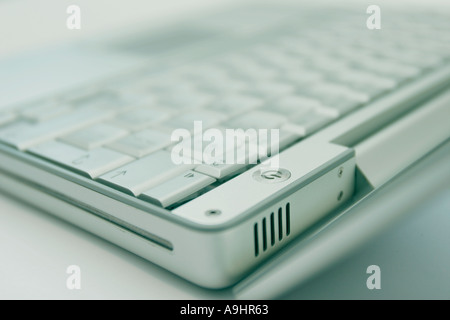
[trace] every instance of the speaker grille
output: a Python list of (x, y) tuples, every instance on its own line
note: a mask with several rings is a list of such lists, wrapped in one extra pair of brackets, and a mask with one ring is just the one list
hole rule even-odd
[(254, 254), (256, 258), (262, 253), (267, 251), (278, 243), (280, 243), (285, 237), (289, 236), (291, 231), (290, 220), (290, 204), (288, 201), (284, 206), (280, 206), (278, 210), (270, 212), (270, 214), (254, 224), (253, 228), (254, 242)]

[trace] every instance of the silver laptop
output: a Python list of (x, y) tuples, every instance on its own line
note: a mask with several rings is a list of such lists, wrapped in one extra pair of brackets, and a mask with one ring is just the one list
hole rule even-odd
[[(157, 30), (142, 28), (84, 42), (55, 47), (2, 62), (0, 114), (0, 188), (5, 192), (33, 204), (118, 245), (201, 287), (217, 289), (234, 287), (244, 297), (265, 296), (258, 291), (279, 273), (292, 271), (293, 266), (300, 268), (299, 274), (284, 278), (284, 282), (306, 278), (318, 265), (324, 265), (379, 229), (388, 219), (384, 215), (368, 217), (356, 211), (378, 193), (399, 183), (396, 179), (420, 160), (448, 157), (450, 105), (450, 14), (431, 8), (391, 8), (378, 26), (362, 6), (319, 6), (280, 3), (276, 5), (255, 4), (190, 18)], [(275, 268), (288, 260), (290, 268)], [(337, 232), (348, 237), (332, 237)]]

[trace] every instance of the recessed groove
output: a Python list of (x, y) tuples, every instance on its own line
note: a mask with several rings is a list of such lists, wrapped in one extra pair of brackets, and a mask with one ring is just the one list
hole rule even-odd
[(263, 218), (262, 223), (262, 242), (263, 251), (266, 251), (267, 249), (267, 239), (266, 218)]
[(258, 223), (255, 223), (254, 226), (254, 246), (255, 256), (257, 256), (259, 255), (258, 234)]
[(275, 242), (275, 226), (274, 217), (274, 213), (272, 212), (270, 216), (270, 226), (271, 242), (271, 246), (274, 246)]
[(289, 201), (286, 205), (285, 211), (286, 219), (286, 236), (289, 236), (290, 234), (290, 205)]
[(283, 237), (283, 231), (282, 214), (282, 209), (281, 206), (278, 210), (278, 237), (279, 241), (281, 241)]

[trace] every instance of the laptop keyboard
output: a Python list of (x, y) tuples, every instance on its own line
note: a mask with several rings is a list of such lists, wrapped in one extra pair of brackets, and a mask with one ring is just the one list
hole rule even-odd
[[(450, 19), (441, 15), (421, 14), (421, 22), (408, 17), (397, 19), (388, 30), (370, 31), (364, 27), (354, 28), (355, 19), (336, 20), (334, 27), (285, 29), (267, 39), (258, 39), (241, 48), (174, 68), (162, 74), (147, 74), (141, 71), (106, 82), (96, 84), (54, 97), (28, 103), (0, 113), (0, 142), (11, 147), (34, 155), (130, 195), (166, 208), (173, 208), (215, 187), (253, 165), (244, 163), (202, 163), (202, 150), (193, 150), (191, 157), (199, 161), (189, 164), (175, 164), (171, 159), (171, 151), (176, 142), (170, 140), (173, 130), (183, 128), (192, 133), (194, 121), (201, 121), (203, 128), (232, 129), (279, 129), (279, 147), (280, 151), (389, 92), (448, 62), (450, 54)], [(223, 152), (237, 152), (239, 148), (249, 147), (246, 143), (230, 150), (225, 147)]]

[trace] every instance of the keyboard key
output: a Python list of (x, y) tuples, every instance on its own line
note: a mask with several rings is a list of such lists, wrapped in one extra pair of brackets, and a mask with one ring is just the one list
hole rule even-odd
[(17, 117), (13, 114), (8, 112), (0, 112), (0, 126), (11, 122)]
[(229, 68), (230, 72), (238, 75), (245, 78), (254, 79), (269, 79), (274, 77), (278, 73), (272, 69), (268, 68), (263, 64), (256, 61), (252, 54), (240, 53), (242, 54), (234, 54), (228, 55), (222, 59), (219, 63), (224, 65)]
[(123, 153), (139, 158), (150, 153), (164, 148), (173, 143), (169, 134), (165, 133), (155, 130), (151, 130), (147, 129), (127, 136), (111, 143), (107, 145), (108, 147)]
[(346, 97), (353, 100), (359, 101), (362, 103), (369, 101), (370, 97), (363, 93), (353, 90), (349, 87), (345, 85), (332, 83), (326, 82), (328, 83), (321, 83), (320, 86), (315, 86), (309, 89), (309, 93), (313, 95), (322, 102), (321, 98), (322, 99), (327, 99), (327, 97)]
[(395, 80), (396, 79), (376, 75), (365, 72), (357, 71), (353, 69), (352, 70), (348, 70), (340, 74), (337, 74), (331, 79), (335, 82), (342, 83), (344, 84), (353, 90), (360, 92), (372, 99), (385, 92), (393, 89), (399, 85), (399, 81)]
[(207, 175), (217, 179), (222, 179), (231, 175), (248, 166), (245, 164), (241, 164), (233, 163), (229, 164), (223, 163), (218, 163), (216, 162), (212, 164), (202, 164), (196, 167), (194, 171), (200, 172)]
[(224, 114), (217, 112), (205, 110), (199, 110), (197, 111), (187, 112), (175, 117), (170, 119), (162, 124), (161, 125), (167, 128), (172, 129), (183, 128), (193, 132), (194, 125), (194, 121), (201, 121), (203, 129), (211, 127), (217, 125), (221, 121), (227, 117)]
[(53, 100), (48, 101), (36, 102), (36, 104), (31, 104), (21, 111), (21, 115), (25, 118), (36, 122), (40, 122), (68, 113), (71, 109), (68, 104), (63, 103), (59, 101)]
[(348, 64), (346, 60), (340, 59), (335, 58), (337, 57), (331, 56), (321, 55), (317, 55), (313, 57), (312, 57), (311, 61), (312, 65), (312, 68), (320, 71), (320, 73), (325, 75), (332, 74), (334, 73), (339, 72), (348, 68)]
[(213, 82), (218, 83), (230, 81), (229, 74), (223, 66), (212, 64), (201, 64), (196, 66), (190, 70), (183, 71), (183, 77), (190, 79), (199, 80), (207, 82)]
[(296, 88), (292, 85), (287, 83), (283, 83), (276, 81), (268, 82), (270, 81), (265, 81), (261, 82), (255, 82), (249, 91), (254, 94), (258, 96), (264, 97), (266, 99), (270, 99), (278, 97), (282, 97), (292, 93)]
[(119, 114), (110, 122), (113, 124), (121, 127), (128, 130), (133, 131), (138, 131), (165, 120), (169, 117), (170, 113), (154, 108), (135, 108)]
[[(267, 132), (267, 135), (260, 135), (258, 138), (258, 145), (259, 151), (258, 160), (262, 161), (261, 156), (273, 156), (278, 153), (289, 145), (301, 138), (301, 135), (292, 131), (284, 130), (286, 129), (282, 128), (278, 130), (277, 135), (275, 135), (270, 131)], [(262, 148), (263, 145), (267, 148)], [(256, 143), (253, 140), (252, 143)]]
[(126, 135), (128, 131), (108, 124), (100, 123), (71, 133), (58, 139), (75, 146), (88, 150), (100, 147), (105, 144), (111, 142), (120, 138)]
[(100, 93), (101, 89), (96, 85), (91, 85), (86, 87), (80, 88), (78, 87), (70, 91), (61, 93), (57, 97), (58, 100), (63, 101), (67, 103), (78, 101), (81, 101), (86, 98), (89, 101), (88, 97), (94, 96)]
[(340, 117), (354, 110), (363, 104), (360, 101), (351, 99), (347, 97), (343, 96), (341, 97), (330, 97), (322, 100), (323, 107), (318, 108), (315, 110), (321, 110), (323, 113), (335, 118)]
[[(71, 105), (77, 108), (100, 108), (104, 107), (112, 109), (116, 109), (122, 107), (129, 102), (124, 101), (123, 97), (117, 92), (101, 90), (93, 88), (92, 90), (87, 89), (87, 92), (78, 96), (70, 97), (65, 97), (67, 102)], [(76, 95), (76, 93), (73, 94)]]
[(291, 95), (268, 103), (262, 110), (266, 111), (265, 110), (286, 115), (293, 116), (304, 113), (312, 108), (316, 108), (321, 106), (321, 104), (318, 100), (306, 97), (299, 95)]
[(89, 176), (91, 178), (95, 178), (98, 176), (133, 160), (133, 158), (123, 154), (111, 150), (100, 148), (88, 151), (71, 146), (61, 142), (53, 141), (49, 141), (29, 149), (29, 152), (58, 163)]
[(419, 68), (403, 64), (398, 63), (391, 60), (379, 59), (371, 58), (367, 58), (365, 62), (359, 66), (376, 74), (384, 76), (392, 77), (398, 80), (403, 80), (411, 78), (416, 76), (420, 74), (421, 70)]
[(203, 189), (214, 182), (215, 182), (215, 179), (203, 174), (196, 172), (190, 170), (182, 173), (144, 192), (140, 196), (141, 198), (148, 201), (159, 205), (163, 207), (167, 207)]
[(283, 75), (287, 81), (289, 81), (296, 88), (300, 88), (306, 85), (310, 85), (324, 81), (324, 76), (322, 73), (301, 67), (288, 70)]
[(137, 196), (146, 190), (188, 170), (192, 169), (195, 165), (185, 164), (178, 165), (173, 162), (171, 157), (171, 153), (166, 151), (158, 151), (107, 173), (99, 177), (99, 181), (131, 194)]
[(200, 109), (204, 107), (210, 103), (214, 100), (214, 96), (206, 92), (203, 92), (197, 89), (193, 88), (190, 84), (189, 86), (177, 86), (171, 87), (166, 91), (158, 95), (158, 100), (162, 105), (167, 106), (171, 108), (182, 110), (191, 110)]
[(234, 148), (226, 143), (226, 130), (222, 127), (218, 127), (216, 128), (209, 128), (205, 131), (191, 134), (184, 136), (183, 139), (176, 143), (172, 146), (165, 149), (169, 152), (177, 152), (188, 161), (198, 164), (202, 163), (211, 163), (222, 158), (223, 153), (229, 148)]
[(265, 66), (269, 64), (272, 68), (276, 68), (280, 69), (284, 72), (293, 68), (297, 68), (302, 65), (301, 60), (293, 57), (293, 56), (288, 54), (284, 52), (278, 47), (271, 45), (260, 45), (255, 48), (252, 51), (256, 58), (262, 61)]
[(103, 89), (94, 87), (90, 89), (86, 89), (86, 92), (79, 94), (77, 97), (75, 92), (69, 97), (64, 97), (68, 104), (76, 108), (90, 108), (105, 109), (109, 111), (120, 112), (138, 107), (145, 107), (151, 105), (153, 105), (155, 100), (153, 96), (147, 94), (135, 92), (129, 92), (125, 90)]
[[(229, 79), (222, 81), (214, 81), (208, 80), (210, 81), (199, 82), (198, 85), (200, 87), (211, 94), (216, 97), (222, 95), (238, 94), (241, 92), (249, 91), (252, 85), (252, 82), (244, 79), (236, 79), (230, 77)], [(216, 98), (211, 99), (211, 104), (215, 103), (218, 99)]]
[(335, 76), (336, 81), (347, 84), (351, 84), (364, 83), (364, 84), (386, 89), (393, 89), (400, 83), (391, 77), (385, 77), (370, 73), (353, 69), (347, 69), (340, 73)]
[(315, 109), (310, 110), (310, 111), (295, 118), (290, 118), (290, 122), (284, 125), (282, 129), (293, 132), (301, 136), (306, 136), (323, 127), (335, 119), (333, 117)]
[(105, 110), (91, 109), (80, 109), (44, 122), (34, 123), (23, 121), (17, 121), (0, 129), (0, 140), (21, 150), (26, 149), (34, 145), (57, 137), (109, 118), (113, 115)]
[(257, 164), (258, 158), (258, 147), (257, 143), (258, 137), (257, 132), (254, 137), (252, 136), (247, 137), (243, 136), (236, 140), (233, 146), (229, 142), (226, 148), (221, 153), (217, 154), (215, 158), (208, 162), (205, 161), (194, 169), (196, 171), (204, 173), (218, 179), (222, 179), (227, 177), (248, 166)]
[(227, 128), (240, 129), (238, 128), (246, 130), (250, 128), (257, 129), (264, 129), (279, 128), (283, 123), (287, 122), (287, 118), (285, 116), (272, 112), (256, 110), (245, 114), (231, 119), (225, 122), (223, 126)]
[(235, 95), (227, 95), (223, 97), (218, 98), (212, 103), (208, 106), (208, 110), (212, 110), (215, 111), (232, 116), (238, 114), (247, 112), (256, 108), (261, 107), (264, 103), (264, 101), (255, 97), (247, 95), (233, 94)]

